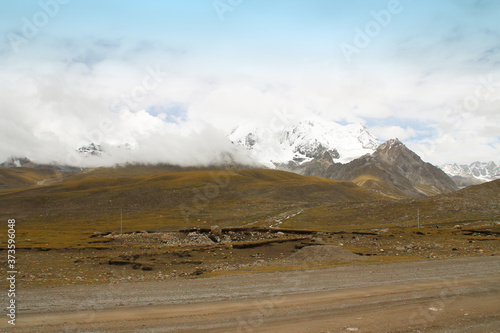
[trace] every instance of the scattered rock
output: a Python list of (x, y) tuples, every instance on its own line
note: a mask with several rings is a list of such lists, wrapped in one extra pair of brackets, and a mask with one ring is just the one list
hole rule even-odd
[(362, 257), (347, 250), (341, 247), (333, 245), (315, 245), (305, 247), (299, 250), (290, 256), (285, 260), (290, 263), (291, 262), (301, 262), (308, 261), (308, 262), (333, 260), (345, 262), (350, 261), (362, 260)]
[(177, 263), (181, 264), (203, 264), (203, 262), (198, 260), (183, 260)]
[(206, 272), (206, 270), (202, 268), (198, 268), (192, 273), (190, 274), (196, 276), (197, 276), (201, 275)]
[(122, 260), (116, 260), (110, 259), (108, 262), (109, 265), (127, 265), (132, 263), (130, 261)]
[(215, 243), (205, 234), (201, 234), (197, 232), (192, 232), (187, 235), (187, 237), (188, 241), (192, 243), (194, 245), (209, 245)]
[(215, 235), (220, 236), (222, 235), (222, 231), (220, 227), (217, 225), (213, 225), (215, 226), (211, 226), (210, 233), (211, 231), (211, 234)]

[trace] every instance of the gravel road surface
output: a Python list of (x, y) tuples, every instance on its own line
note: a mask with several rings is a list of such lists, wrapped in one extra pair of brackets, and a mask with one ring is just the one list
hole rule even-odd
[(59, 287), (37, 287), (20, 289), (17, 300), (17, 318), (15, 328), (8, 324), (6, 317), (0, 322), (0, 331), (11, 332), (260, 332), (500, 332), (500, 257), (493, 256), (380, 264), (343, 266), (332, 268), (311, 270), (229, 275), (209, 278), (177, 279), (155, 282)]

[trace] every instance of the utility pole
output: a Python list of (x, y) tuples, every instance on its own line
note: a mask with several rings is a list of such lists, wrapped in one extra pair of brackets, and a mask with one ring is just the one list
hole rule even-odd
[(123, 216), (122, 212), (122, 208), (121, 206), (120, 213), (120, 231), (121, 235), (123, 233), (122, 222), (122, 214)]
[(420, 228), (419, 213), (419, 208), (417, 208), (417, 218), (418, 228)]

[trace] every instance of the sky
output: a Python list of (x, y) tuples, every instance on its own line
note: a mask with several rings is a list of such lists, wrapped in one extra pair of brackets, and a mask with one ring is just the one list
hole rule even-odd
[(434, 164), (500, 161), (500, 1), (492, 0), (236, 0), (130, 1), (60, 0), (18, 1), (0, 0), (0, 162), (12, 156), (27, 156), (38, 162), (76, 164), (75, 149), (93, 142), (101, 144), (109, 150), (126, 143), (139, 149), (109, 159), (106, 163), (124, 162), (133, 159), (148, 163), (167, 162), (184, 165), (213, 162), (224, 157), (226, 151), (244, 158), (242, 153), (228, 143), (226, 136), (238, 124), (252, 122), (267, 126), (281, 113), (302, 117), (315, 116), (342, 124), (361, 123), (382, 141), (397, 137), (427, 161)]

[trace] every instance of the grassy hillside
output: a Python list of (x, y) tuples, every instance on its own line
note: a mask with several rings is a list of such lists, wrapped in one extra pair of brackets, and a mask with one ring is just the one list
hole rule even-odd
[(453, 193), (425, 198), (358, 203), (342, 203), (342, 202), (314, 207), (295, 217), (289, 219), (280, 226), (286, 228), (304, 228), (312, 230), (330, 230), (362, 229), (392, 227), (417, 227), (417, 209), (419, 212), (420, 226), (433, 227), (437, 226), (452, 227), (457, 224), (465, 224), (478, 221), (491, 222), (500, 222), (500, 180), (478, 185), (472, 186)]
[(52, 185), (0, 190), (0, 211), (3, 219), (15, 218), (18, 222), (18, 238), (21, 246), (36, 247), (61, 247), (85, 245), (91, 240), (90, 236), (95, 232), (119, 231), (120, 227), (120, 212), (123, 212), (123, 231), (143, 230), (168, 230), (189, 227), (208, 227), (215, 224), (222, 226), (238, 226), (269, 221), (271, 217), (338, 202), (364, 202), (386, 200), (383, 196), (360, 188), (351, 182), (336, 181), (317, 177), (306, 177), (287, 172), (272, 170), (212, 170), (180, 171), (158, 167), (131, 166), (122, 168), (101, 168), (69, 175), (60, 182)]
[(393, 185), (375, 176), (368, 174), (364, 174), (358, 176), (350, 181), (361, 187), (384, 195), (389, 198), (396, 199), (407, 198), (407, 196)]
[(60, 171), (48, 168), (38, 168), (40, 169), (21, 167), (16, 168), (0, 168), (0, 189), (6, 189), (28, 187), (38, 185), (50, 184), (58, 181), (69, 174)]
[[(415, 227), (417, 222), (417, 208), (420, 212), (420, 223), (425, 226), (449, 226), (477, 221), (500, 221), (500, 180), (466, 188), (455, 193), (425, 198), (395, 200), (362, 188), (351, 182), (338, 181), (317, 177), (308, 177), (284, 171), (252, 169), (231, 170), (217, 169), (210, 170), (192, 169), (183, 172), (178, 168), (163, 166), (128, 166), (117, 168), (98, 168), (61, 176), (50, 170), (19, 168), (2, 170), (5, 179), (18, 179), (17, 188), (0, 189), (0, 215), (3, 220), (15, 218), (17, 222), (17, 239), (21, 247), (79, 247), (94, 242), (93, 233), (119, 231), (122, 212), (123, 232), (142, 230), (174, 230), (182, 228), (220, 226), (278, 226), (284, 228), (332, 231), (353, 230), (398, 226), (403, 227)], [(378, 178), (360, 177), (356, 180), (359, 184), (378, 183)], [(39, 185), (44, 179), (52, 185)], [(5, 247), (5, 239), (1, 239), (0, 246)]]

